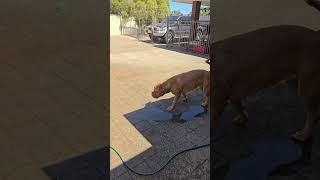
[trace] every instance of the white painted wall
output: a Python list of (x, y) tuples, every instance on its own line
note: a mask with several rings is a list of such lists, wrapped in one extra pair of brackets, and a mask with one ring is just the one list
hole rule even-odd
[(114, 15), (110, 15), (110, 36), (121, 35), (121, 20), (120, 16)]
[(129, 18), (128, 20), (124, 21), (120, 16), (116, 15), (110, 15), (110, 36), (114, 36), (121, 35), (121, 24), (122, 22), (123, 26), (128, 27), (133, 27), (133, 28), (137, 27), (136, 22), (135, 24), (134, 18)]

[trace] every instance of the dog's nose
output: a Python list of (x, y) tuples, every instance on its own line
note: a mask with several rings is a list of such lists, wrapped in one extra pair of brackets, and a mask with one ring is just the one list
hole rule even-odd
[(153, 98), (158, 98), (158, 97), (153, 91), (151, 94)]

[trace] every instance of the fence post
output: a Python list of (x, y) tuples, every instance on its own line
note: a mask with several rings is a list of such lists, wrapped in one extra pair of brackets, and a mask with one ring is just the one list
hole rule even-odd
[(178, 46), (180, 46), (181, 42), (180, 44), (181, 38), (183, 36), (181, 36), (183, 24), (183, 21), (178, 21), (177, 26), (178, 24), (178, 31), (179, 35), (178, 42)]
[(169, 30), (169, 16), (166, 16), (167, 22), (167, 30), (165, 36), (166, 40), (166, 44), (168, 48), (168, 34), (167, 34)]
[(141, 25), (141, 22), (139, 18), (139, 22), (138, 27), (136, 30), (136, 38), (139, 40), (138, 30)]
[(120, 30), (122, 36), (123, 34), (123, 27), (122, 16), (120, 16)]

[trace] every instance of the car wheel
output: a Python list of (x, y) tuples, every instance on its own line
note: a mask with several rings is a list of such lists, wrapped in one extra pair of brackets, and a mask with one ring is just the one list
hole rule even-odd
[(165, 43), (168, 44), (169, 44), (173, 43), (174, 35), (175, 34), (171, 31), (168, 31), (164, 36), (163, 38)]
[(151, 37), (150, 38), (153, 42), (157, 42), (158, 38), (158, 37), (150, 35)]

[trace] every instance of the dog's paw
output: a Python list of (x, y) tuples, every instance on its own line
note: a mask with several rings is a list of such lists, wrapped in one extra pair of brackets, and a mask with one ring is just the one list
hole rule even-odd
[(306, 141), (310, 138), (310, 134), (302, 130), (301, 130), (299, 131), (298, 131), (292, 135), (292, 138), (297, 141), (301, 142), (305, 142)]
[(208, 106), (208, 103), (204, 102), (201, 104), (201, 106), (206, 107)]
[(173, 110), (174, 108), (171, 106), (170, 106), (165, 110), (169, 112)]

